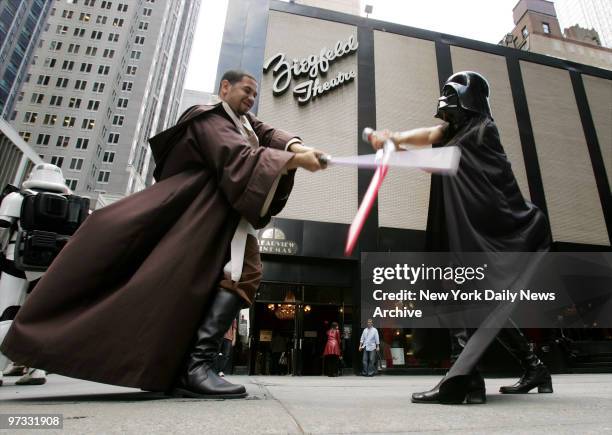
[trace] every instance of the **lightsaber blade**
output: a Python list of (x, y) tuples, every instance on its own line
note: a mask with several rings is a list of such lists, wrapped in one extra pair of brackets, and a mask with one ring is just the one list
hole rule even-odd
[[(382, 155), (382, 160), (377, 168), (365, 194), (361, 204), (350, 226), (345, 247), (345, 256), (350, 256), (357, 242), (359, 235), (368, 216), (389, 168), (388, 163), (395, 150), (395, 146), (392, 141), (387, 140), (383, 146)], [(370, 131), (364, 130), (364, 136), (369, 140)]]
[[(460, 149), (457, 147), (444, 147), (438, 148), (414, 149), (393, 153), (388, 162), (389, 168), (398, 168), (403, 169), (414, 168), (436, 173), (451, 174), (456, 173), (460, 158)], [(323, 156), (322, 161), (328, 166), (355, 167), (362, 169), (376, 169), (378, 165), (375, 153), (366, 155), (339, 157), (329, 155)]]

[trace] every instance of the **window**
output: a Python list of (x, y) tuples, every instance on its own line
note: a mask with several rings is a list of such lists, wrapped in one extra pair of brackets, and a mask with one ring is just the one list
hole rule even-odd
[(113, 58), (115, 54), (115, 50), (111, 49), (105, 49), (103, 53), (103, 58), (108, 58), (112, 59)]
[(72, 158), (70, 164), (69, 168), (70, 170), (79, 171), (82, 169), (83, 163), (83, 159), (81, 158)]
[(91, 72), (92, 66), (92, 64), (90, 63), (81, 63), (80, 72), (87, 73)]
[(50, 138), (50, 135), (48, 134), (44, 134), (40, 133), (39, 135), (38, 133), (36, 144), (42, 146), (48, 146)]
[(85, 80), (76, 80), (75, 85), (75, 89), (80, 90), (84, 90), (86, 89), (87, 81)]
[(81, 99), (79, 98), (72, 97), (70, 99), (68, 107), (71, 108), (80, 108), (81, 103)]
[(50, 44), (50, 51), (58, 51), (60, 50), (62, 46), (62, 42), (58, 41), (51, 41)]
[(72, 19), (73, 15), (73, 11), (69, 10), (63, 10), (62, 14), (62, 18), (71, 19)]
[(38, 114), (37, 112), (26, 112), (24, 116), (23, 122), (25, 123), (29, 123), (31, 124), (36, 122)]
[(113, 33), (109, 33), (108, 40), (110, 42), (118, 42), (119, 40), (119, 36), (121, 35)]
[(105, 151), (103, 157), (103, 163), (113, 163), (115, 155), (115, 152), (113, 151)]
[(56, 29), (56, 33), (62, 35), (66, 35), (69, 29), (68, 26), (62, 25), (57, 25)]
[(109, 133), (107, 143), (112, 144), (117, 144), (119, 140), (120, 134), (118, 133)]
[(97, 47), (91, 46), (87, 46), (85, 54), (89, 56), (95, 56), (97, 53)]
[(523, 38), (526, 39), (528, 37), (529, 33), (526, 26), (524, 26), (521, 31)]
[(130, 59), (139, 60), (141, 57), (142, 52), (140, 51), (133, 50), (130, 54)]
[(68, 147), (70, 139), (70, 137), (69, 136), (65, 136), (59, 135), (56, 142), (56, 147), (61, 147), (65, 148)]
[(129, 65), (126, 70), (126, 74), (129, 75), (135, 75), (137, 70), (137, 67), (133, 65)]
[(100, 183), (104, 183), (104, 184), (109, 182), (110, 175), (110, 171), (106, 171), (103, 170), (99, 171), (97, 181)]
[(85, 33), (85, 29), (83, 28), (77, 28), (79, 27), (75, 28), (73, 32), (73, 36), (78, 37), (84, 37)]
[(542, 24), (543, 32), (546, 34), (550, 34), (550, 27), (548, 23), (543, 22)]
[(143, 16), (151, 16), (152, 12), (152, 9), (150, 8), (144, 8), (143, 11)]
[(131, 91), (133, 86), (133, 82), (127, 81), (123, 81), (121, 90), (126, 92), (130, 92)]
[(96, 24), (106, 24), (107, 20), (107, 16), (98, 15), (96, 19)]
[(95, 121), (94, 119), (90, 119), (84, 118), (86, 119), (83, 119), (81, 128), (84, 129), (89, 130), (93, 130), (95, 126)]
[(31, 133), (26, 131), (20, 131), (19, 134), (25, 142), (29, 142), (31, 138)]
[(63, 123), (63, 127), (70, 128), (70, 127), (74, 127), (76, 121), (76, 117), (66, 116), (65, 115)]
[[(46, 58), (45, 61), (44, 66), (50, 68), (54, 68), (54, 67), (56, 63), (56, 59), (54, 58)], [(72, 43), (71, 46), (73, 45)]]
[(144, 31), (148, 30), (148, 27), (149, 23), (144, 21), (140, 21), (138, 25), (138, 30)]
[(89, 6), (93, 7), (95, 5), (95, 1), (97, 0), (85, 0), (84, 3), (85, 6)]
[(63, 98), (64, 97), (60, 96), (52, 95), (50, 101), (49, 105), (52, 106), (61, 106)]
[(98, 93), (102, 93), (104, 92), (105, 84), (106, 83), (98, 82), (94, 82), (93, 85), (93, 92)]
[(75, 44), (71, 43), (68, 48), (68, 53), (77, 54), (78, 54), (80, 47), (80, 45), (79, 44)]
[(117, 102), (117, 107), (120, 108), (127, 108), (129, 100), (126, 98), (119, 98)]
[(50, 76), (44, 75), (39, 75), (37, 80), (37, 84), (45, 86), (49, 84), (50, 78)]
[(127, 12), (128, 8), (128, 6), (127, 4), (123, 4), (119, 3), (118, 6), (117, 10), (120, 12)]
[(64, 158), (61, 156), (52, 156), (51, 159), (51, 164), (55, 165), (61, 168), (63, 163)]
[(93, 111), (97, 111), (99, 109), (100, 101), (96, 100), (89, 100), (88, 103), (87, 110)]
[(95, 30), (94, 29), (91, 33), (90, 39), (93, 39), (100, 40), (102, 37), (103, 32)]
[(36, 104), (40, 104), (42, 103), (44, 98), (44, 94), (34, 93), (33, 93), (31, 97), (31, 103)]
[(124, 115), (115, 115), (113, 116), (112, 125), (117, 126), (122, 126), (124, 123)]
[(69, 80), (68, 78), (60, 77), (58, 77), (56, 83), (56, 87), (66, 88), (68, 86)]
[(52, 114), (45, 114), (44, 121), (43, 119), (43, 124), (46, 125), (52, 126), (56, 124), (57, 116), (58, 115)]
[(144, 45), (145, 39), (145, 37), (143, 36), (136, 36), (135, 39), (135, 44), (138, 45)]
[(74, 66), (74, 61), (71, 61), (65, 60), (62, 65), (61, 69), (63, 70), (72, 71)]
[[(98, 143), (96, 150), (96, 157), (99, 158), (100, 158), (101, 152), (102, 152), (102, 148)], [(94, 174), (95, 172), (95, 166), (91, 169), (94, 169)]]
[(113, 21), (113, 26), (116, 27), (122, 27), (124, 23), (124, 19), (114, 18)]
[(98, 74), (104, 75), (108, 75), (110, 71), (110, 66), (106, 65), (99, 65), (98, 70)]
[(102, 9), (111, 9), (112, 5), (112, 2), (108, 1), (102, 1), (101, 6)]
[(76, 149), (84, 150), (88, 148), (89, 140), (88, 138), (77, 138), (76, 145)]
[(66, 180), (65, 178), (66, 186), (73, 191), (76, 190), (78, 182), (78, 180), (76, 179), (67, 178)]
[(80, 13), (79, 19), (80, 21), (89, 22), (91, 18), (91, 15), (88, 13)]

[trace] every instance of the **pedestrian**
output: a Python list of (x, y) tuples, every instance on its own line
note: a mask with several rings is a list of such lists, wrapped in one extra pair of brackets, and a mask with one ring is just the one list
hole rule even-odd
[(232, 365), (232, 352), (236, 342), (236, 338), (237, 322), (234, 318), (230, 327), (226, 332), (223, 337), (220, 349), (216, 359), (216, 365), (217, 373), (220, 377), (224, 377), (226, 372)]
[(182, 115), (175, 126), (149, 139), (156, 166), (153, 174), (157, 182), (150, 187), (92, 213), (56, 259), (17, 315), (0, 349), (9, 357), (26, 365), (77, 378), (188, 397), (234, 398), (246, 396), (245, 386), (233, 384), (215, 374), (214, 363), (222, 338), (240, 309), (252, 304), (262, 276), (262, 269), (255, 229), (264, 227), (283, 208), (289, 197), (297, 167), (317, 172), (323, 167), (318, 158), (322, 152), (303, 146), (298, 137), (265, 124), (248, 111), (254, 106), (258, 85), (253, 75), (238, 69), (223, 73), (219, 88), (220, 101), (214, 104), (192, 106)]
[(371, 377), (375, 375), (377, 371), (377, 354), (380, 349), (380, 341), (378, 331), (373, 325), (373, 319), (367, 319), (367, 326), (363, 331), (360, 340), (359, 351), (363, 350), (362, 363), (362, 376), (366, 376)]
[[(524, 252), (549, 251), (552, 239), (548, 219), (539, 208), (524, 199), (501, 143), (499, 133), (489, 107), (489, 84), (483, 76), (473, 71), (453, 73), (443, 87), (436, 114), (444, 123), (431, 127), (394, 133), (383, 131), (374, 133), (373, 147), (378, 150), (386, 139), (391, 139), (397, 147), (405, 144), (424, 145), (458, 146), (462, 150), (458, 173), (452, 177), (432, 176), (432, 203), (437, 205), (430, 210), (429, 235), (434, 237), (437, 250), (449, 250), (460, 259), (462, 252)], [(552, 384), (550, 374), (533, 350), (519, 329), (508, 319), (512, 307), (502, 303), (491, 314), (490, 319), (493, 326), (484, 325), (475, 331), (460, 327), (451, 331), (453, 365), (445, 377), (432, 390), (413, 394), (412, 401), (419, 403), (484, 403), (486, 399), (484, 379), (475, 366), (490, 343), (497, 338), (522, 365), (524, 373), (516, 385), (500, 387), (500, 393), (526, 393), (535, 388), (541, 393), (552, 393)]]
[(327, 332), (327, 341), (323, 353), (324, 359), (325, 371), (328, 377), (334, 377), (338, 376), (339, 366), (339, 361), (342, 357), (340, 342), (339, 326), (337, 322), (332, 322), (330, 329)]

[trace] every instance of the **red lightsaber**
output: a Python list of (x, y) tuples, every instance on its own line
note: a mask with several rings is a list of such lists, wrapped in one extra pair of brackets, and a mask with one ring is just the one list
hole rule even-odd
[[(395, 151), (395, 146), (392, 141), (388, 140), (383, 144), (383, 149), (378, 151), (378, 155), (382, 155), (380, 162), (370, 183), (358, 210), (349, 229), (345, 251), (345, 256), (350, 256), (357, 242), (359, 235), (368, 216), (384, 179), (388, 172), (388, 163), (391, 156)], [(362, 134), (362, 138), (369, 143), (374, 130), (370, 128), (365, 128)]]

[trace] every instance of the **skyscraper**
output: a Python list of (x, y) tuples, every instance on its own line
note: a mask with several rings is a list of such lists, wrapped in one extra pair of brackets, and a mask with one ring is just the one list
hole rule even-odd
[(58, 0), (53, 3), (49, 16), (47, 30), (41, 37), (18, 104), (12, 122), (23, 138), (31, 144), (45, 160), (61, 167), (70, 187), (78, 193), (95, 197), (98, 192), (117, 198), (145, 188), (152, 154), (146, 140), (176, 120), (194, 31), (199, 12), (200, 0), (138, 0), (134, 1)]
[(44, 25), (46, 16), (53, 0), (7, 0), (0, 2), (0, 117), (5, 119), (9, 117), (19, 91), (27, 72), (27, 68), (39, 36)]
[(609, 0), (555, 0), (555, 6), (561, 26), (565, 28), (578, 24), (582, 27), (595, 29), (598, 33), (601, 40), (601, 44), (606, 47), (612, 48), (612, 2)]

